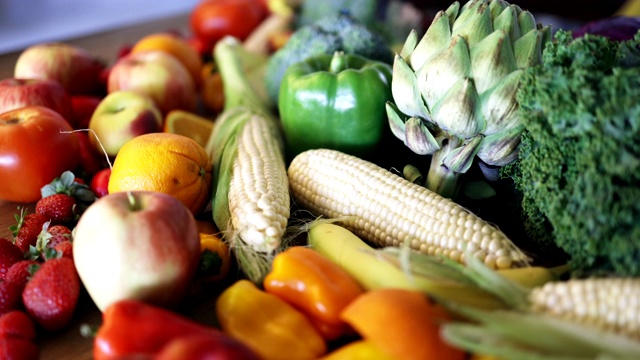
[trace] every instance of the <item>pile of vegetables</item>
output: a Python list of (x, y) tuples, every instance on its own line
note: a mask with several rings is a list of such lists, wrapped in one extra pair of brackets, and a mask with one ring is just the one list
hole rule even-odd
[[(324, 132), (323, 125), (345, 130), (348, 125), (327, 124), (332, 108), (346, 92), (336, 80), (317, 80), (329, 73), (339, 73), (347, 63), (368, 64), (389, 70), (391, 48), (378, 33), (342, 11), (296, 29), (287, 44), (268, 59), (265, 83), (280, 121), (284, 145), (294, 157), (287, 165), (286, 187), (292, 192), (292, 206), (328, 219), (302, 227), (307, 246), (346, 272), (339, 276), (325, 265), (309, 262), (317, 256), (281, 238), (257, 274), (247, 272), (250, 256), (239, 263), (248, 278), (230, 286), (217, 303), (223, 329), (237, 338), (244, 338), (255, 351), (278, 356), (271, 344), (287, 341), (290, 332), (272, 339), (275, 334), (254, 323), (246, 314), (269, 308), (283, 320), (298, 332), (308, 334), (298, 350), (317, 358), (328, 352), (327, 342), (344, 337), (345, 310), (368, 294), (391, 289), (421, 294), (473, 322), (442, 320), (439, 340), (469, 351), (491, 353), (505, 358), (569, 356), (584, 358), (606, 354), (617, 358), (637, 354), (636, 333), (621, 307), (608, 306), (607, 295), (616, 291), (635, 297), (636, 281), (609, 278), (561, 280), (560, 276), (599, 275), (636, 276), (640, 219), (638, 179), (638, 91), (639, 37), (623, 42), (589, 34), (578, 37), (560, 29), (552, 39), (550, 27), (538, 24), (531, 13), (501, 0), (472, 0), (464, 4), (455, 3), (438, 13), (422, 38), (414, 30), (393, 62), (386, 112), (391, 132), (417, 155), (430, 155), (431, 163), (426, 181), (386, 170), (323, 138), (340, 139), (339, 133)], [(527, 236), (563, 249), (570, 258), (569, 266), (556, 270), (536, 266), (532, 258), (498, 228), (456, 203), (460, 187), (476, 159), (487, 176), (499, 172), (514, 185), (522, 201)], [(347, 286), (338, 277), (353, 279), (358, 285), (341, 289), (342, 298), (313, 308), (320, 298), (310, 296), (301, 278), (311, 281), (318, 294), (329, 290), (328, 284)], [(238, 254), (264, 252), (266, 241), (234, 246)], [(564, 349), (551, 339), (536, 342), (546, 330), (578, 348)], [(405, 348), (399, 350), (378, 339), (373, 346), (387, 354), (407, 355)], [(598, 300), (599, 311), (580, 310), (594, 305), (566, 295), (567, 291)], [(213, 151), (221, 160), (236, 152), (224, 142)], [(350, 324), (367, 343), (371, 328)], [(354, 113), (342, 120), (359, 124), (366, 112)], [(304, 100), (322, 98), (321, 105), (305, 110)], [(263, 107), (255, 114), (270, 117), (273, 110)], [(533, 326), (524, 336), (517, 336), (519, 327)], [(303, 313), (309, 325), (282, 302)], [(602, 336), (621, 349), (595, 341)], [(213, 141), (230, 139), (214, 131)], [(291, 212), (288, 231), (299, 214)], [(237, 214), (226, 217), (223, 224), (232, 224)], [(330, 315), (318, 311), (335, 305)], [(342, 89), (333, 93), (320, 92), (316, 89)], [(506, 344), (500, 351), (493, 351), (495, 343)], [(578, 324), (590, 326), (582, 336)], [(561, 296), (562, 307), (552, 301)]]
[[(213, 166), (211, 213), (216, 235), (200, 233), (202, 284), (221, 284), (211, 302), (216, 313), (213, 327), (199, 323), (170, 310), (132, 299), (121, 300), (104, 309), (102, 324), (93, 336), (95, 359), (137, 356), (159, 359), (190, 358), (205, 354), (248, 359), (466, 359), (470, 353), (492, 355), (504, 359), (620, 359), (640, 357), (640, 325), (636, 300), (640, 293), (640, 31), (631, 40), (558, 30), (555, 36), (528, 11), (502, 0), (474, 0), (455, 2), (435, 15), (428, 30), (414, 29), (399, 48), (380, 32), (376, 1), (334, 0), (317, 4), (307, 0), (296, 10), (268, 26), (292, 25), (287, 44), (268, 54), (251, 52), (265, 33), (243, 44), (238, 37), (224, 36), (208, 44), (224, 88), (224, 107), (219, 109), (205, 148)], [(503, 231), (510, 217), (495, 223), (462, 204), (460, 190), (466, 181), (466, 173), (479, 169), (486, 187), (508, 184), (528, 238), (536, 241), (544, 251), (531, 255), (521, 246), (524, 240)], [(570, 261), (552, 269), (537, 262), (559, 248)], [(424, 179), (403, 150), (428, 160)], [(231, 278), (231, 259), (237, 261), (238, 277)], [(507, 214), (514, 204), (493, 204)]]

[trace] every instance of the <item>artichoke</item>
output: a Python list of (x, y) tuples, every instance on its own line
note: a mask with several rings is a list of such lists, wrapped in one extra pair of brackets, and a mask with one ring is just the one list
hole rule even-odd
[(523, 126), (520, 120), (516, 95), (523, 74), (526, 68), (540, 64), (545, 44), (551, 39), (551, 27), (536, 23), (533, 14), (503, 0), (471, 0), (461, 7), (459, 2), (454, 2), (448, 9), (438, 12), (422, 38), (414, 30), (410, 33), (400, 53), (395, 56), (393, 67), (392, 88), (393, 101), (386, 104), (390, 127), (395, 136), (414, 152), (421, 155), (431, 155), (431, 162), (424, 186), (446, 197), (454, 197), (457, 193), (463, 176), (470, 168), (477, 155), (485, 169), (496, 169), (516, 160)]

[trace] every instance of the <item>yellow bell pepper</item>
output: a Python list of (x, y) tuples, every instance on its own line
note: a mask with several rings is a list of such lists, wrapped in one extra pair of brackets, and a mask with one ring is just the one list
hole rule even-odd
[(223, 331), (230, 336), (244, 343), (265, 360), (295, 360), (316, 359), (326, 353), (327, 345), (325, 341), (305, 315), (277, 296), (266, 292), (260, 289), (248, 280), (242, 279), (237, 281), (222, 292), (216, 303), (216, 312), (218, 321)]
[(357, 340), (340, 347), (317, 360), (395, 360), (392, 356), (382, 351), (369, 341), (363, 340)]

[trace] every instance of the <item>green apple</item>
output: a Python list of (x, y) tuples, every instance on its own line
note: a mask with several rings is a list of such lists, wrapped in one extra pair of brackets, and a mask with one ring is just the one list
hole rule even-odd
[(111, 157), (115, 157), (124, 143), (137, 136), (149, 133), (162, 131), (163, 117), (161, 112), (151, 98), (143, 94), (132, 91), (115, 91), (103, 98), (93, 113), (89, 124), (91, 145), (100, 153), (105, 152)]
[(102, 310), (118, 300), (137, 300), (165, 307), (175, 307), (181, 302), (189, 288), (198, 268), (200, 253), (199, 234), (196, 221), (190, 210), (175, 197), (160, 192), (135, 191), (111, 193), (100, 198), (88, 207), (79, 220), (74, 231), (73, 256), (80, 279), (97, 307)]

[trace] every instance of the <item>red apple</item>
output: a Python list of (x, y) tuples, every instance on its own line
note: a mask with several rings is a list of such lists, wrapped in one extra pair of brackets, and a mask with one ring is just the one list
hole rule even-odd
[(188, 70), (178, 59), (164, 51), (146, 51), (131, 53), (118, 60), (113, 66), (110, 71), (107, 84), (109, 93), (120, 90), (130, 90), (146, 94), (153, 99), (164, 114), (175, 109), (194, 111), (197, 98), (196, 86)]
[(103, 94), (105, 90), (104, 82), (101, 78), (105, 65), (102, 61), (84, 49), (77, 46), (65, 43), (44, 43), (31, 46), (23, 51), (15, 62), (14, 77), (21, 78), (53, 79), (59, 81), (64, 87), (69, 95)]
[(115, 157), (117, 153), (126, 142), (135, 137), (143, 134), (162, 131), (163, 119), (162, 114), (152, 99), (144, 94), (132, 91), (116, 91), (107, 95), (100, 103), (93, 113), (89, 125), (90, 132), (89, 136), (91, 143), (95, 150), (101, 153), (105, 152), (111, 157)]
[(89, 125), (90, 120), (94, 112), (98, 105), (102, 101), (102, 97), (89, 95), (77, 95), (75, 96), (71, 96), (71, 104), (72, 116), (74, 120), (76, 130), (77, 129), (87, 129)]
[(130, 299), (166, 307), (176, 306), (184, 297), (197, 270), (200, 253), (199, 235), (195, 218), (189, 209), (174, 197), (161, 192), (120, 192), (109, 194), (97, 200), (87, 208), (80, 218), (74, 231), (73, 253), (75, 264), (83, 284), (96, 305), (102, 311), (111, 304), (119, 300)]
[(6, 112), (12, 110), (27, 106), (36, 105), (47, 107), (57, 112), (73, 126), (73, 118), (71, 115), (71, 101), (65, 89), (58, 81), (42, 79), (27, 79), (7, 78), (0, 81), (0, 113)]

